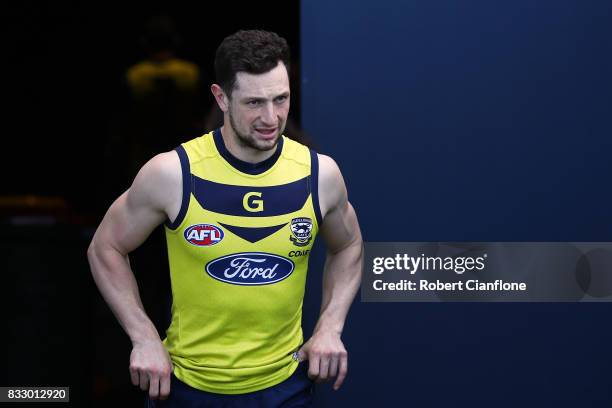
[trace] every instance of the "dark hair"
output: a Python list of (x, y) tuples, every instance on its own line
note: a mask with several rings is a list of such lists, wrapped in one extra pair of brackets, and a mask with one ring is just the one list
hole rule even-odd
[(217, 81), (226, 94), (230, 97), (236, 81), (236, 73), (241, 72), (256, 74), (268, 72), (277, 66), (279, 61), (283, 62), (289, 72), (290, 51), (286, 40), (275, 33), (261, 30), (241, 30), (225, 38), (217, 49), (215, 59), (215, 73)]

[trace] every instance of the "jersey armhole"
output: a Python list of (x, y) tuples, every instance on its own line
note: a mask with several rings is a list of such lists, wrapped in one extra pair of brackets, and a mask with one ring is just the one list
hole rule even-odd
[(174, 230), (181, 224), (185, 217), (189, 204), (191, 192), (191, 176), (189, 160), (186, 151), (182, 145), (174, 149), (178, 154), (181, 166), (182, 178), (182, 191), (181, 206), (178, 214), (175, 220), (171, 223), (169, 219), (166, 220), (165, 224), (169, 229)]
[(319, 176), (319, 168), (318, 155), (314, 150), (310, 149), (311, 163), (311, 189), (312, 201), (316, 218), (317, 220), (317, 225), (320, 227), (322, 223), (322, 217), (320, 209), (318, 188)]

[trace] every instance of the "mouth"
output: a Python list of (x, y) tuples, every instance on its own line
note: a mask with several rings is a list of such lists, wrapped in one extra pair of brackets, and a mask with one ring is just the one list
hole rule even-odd
[(270, 140), (274, 138), (277, 130), (277, 128), (255, 128), (255, 131), (262, 136), (263, 139)]

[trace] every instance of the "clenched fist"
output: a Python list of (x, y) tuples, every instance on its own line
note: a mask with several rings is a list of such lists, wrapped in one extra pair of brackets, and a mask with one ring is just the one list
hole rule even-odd
[(150, 399), (166, 399), (170, 392), (170, 386), (172, 370), (172, 364), (169, 354), (160, 340), (149, 340), (139, 343), (134, 343), (130, 358), (130, 372), (132, 384), (139, 387), (144, 391), (148, 390)]

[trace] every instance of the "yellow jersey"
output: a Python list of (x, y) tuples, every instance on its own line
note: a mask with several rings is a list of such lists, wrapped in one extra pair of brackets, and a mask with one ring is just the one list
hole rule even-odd
[(213, 393), (234, 394), (252, 392), (278, 384), (288, 378), (297, 368), (298, 362), (292, 357), (304, 341), (301, 327), (302, 307), (309, 254), (322, 219), (318, 201), (318, 167), (317, 154), (305, 146), (281, 135), (273, 156), (260, 163), (253, 164), (242, 161), (231, 155), (224, 144), (221, 133), (218, 129), (183, 144), (176, 149), (180, 159), (183, 177), (183, 192), (182, 203), (177, 219), (165, 225), (173, 299), (171, 323), (163, 341), (172, 359), (175, 376), (192, 387)]

